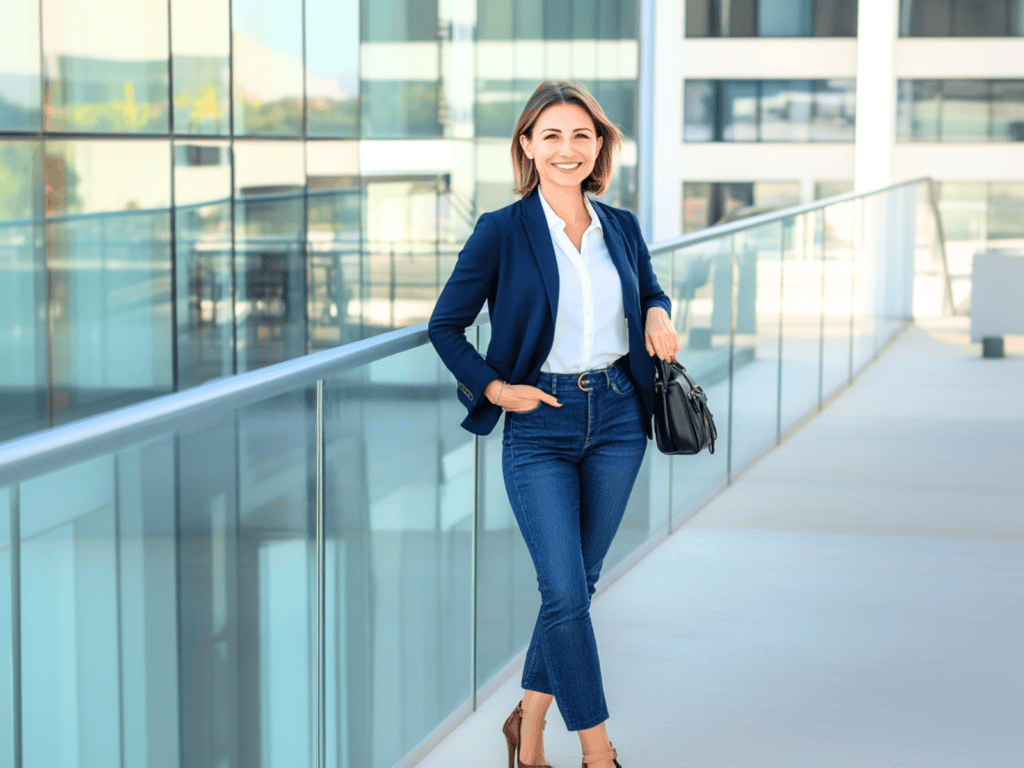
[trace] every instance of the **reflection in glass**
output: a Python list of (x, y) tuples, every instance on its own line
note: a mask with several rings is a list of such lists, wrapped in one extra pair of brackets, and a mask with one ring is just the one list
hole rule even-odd
[(939, 118), (941, 106), (941, 80), (906, 80), (902, 79), (897, 81), (897, 139), (914, 139), (936, 141), (939, 136)]
[(758, 0), (759, 36), (764, 37), (800, 37), (812, 35), (812, 0)]
[(237, 371), (242, 372), (306, 354), (306, 272), (304, 248), (304, 199), (305, 169), (301, 142), (236, 142), (234, 146), (235, 160), (235, 270)]
[(314, 351), (358, 340), (364, 336), (360, 311), (360, 302), (363, 265), (361, 258), (361, 188), (358, 176), (358, 145), (354, 142), (314, 142), (307, 145), (308, 185), (308, 245), (309, 295), (307, 315), (310, 350)]
[(48, 348), (46, 312), (46, 285), (45, 252), (43, 245), (43, 210), (42, 157), (40, 143), (32, 141), (0, 141), (0, 177), (6, 180), (0, 187), (0, 361), (0, 441), (49, 426), (47, 397), (48, 385), (47, 362)]
[(234, 348), (234, 309), (231, 236), (231, 167), (228, 143), (179, 143), (175, 144), (175, 248), (177, 376), (178, 389), (185, 388), (235, 373)]
[(303, 130), (303, 29), (302, 6), (288, 0), (270, 0), (264, 4), (232, 0), (232, 31), (234, 130), (236, 134), (301, 135)]
[(722, 140), (729, 141), (756, 141), (758, 137), (758, 81), (726, 80), (722, 82), (722, 110), (721, 114)]
[(1019, 248), (1024, 244), (1024, 182), (991, 182), (988, 202), (987, 233), (989, 246), (998, 247), (1008, 247), (1015, 246)]
[(174, 99), (174, 130), (179, 133), (225, 135), (229, 130), (229, 56), (230, 40), (228, 3), (207, 3), (202, 0), (174, 0), (171, 22), (172, 56)]
[(438, 38), (438, 0), (362, 0), (359, 15), (362, 42), (372, 42), (434, 41)]
[(58, 131), (168, 133), (169, 74), (168, 69), (168, 15), (166, 5), (158, 3), (86, 3), (75, 0), (50, 0), (43, 4), (43, 43), (47, 130)]
[(812, 101), (810, 80), (767, 80), (761, 82), (760, 139), (764, 141), (807, 141), (810, 137), (811, 105)]
[[(474, 438), (458, 425), (466, 412), (455, 396), (455, 382), (428, 344), (330, 379), (324, 383), (325, 487), (325, 555), (328, 764), (389, 767), (394, 764), (471, 695), (471, 620), (474, 489)], [(393, 435), (378, 425), (400, 419), (409, 438), (404, 451), (395, 452)]]
[(410, 81), (364, 80), (362, 84), (362, 129), (364, 138), (426, 138), (441, 136), (441, 125), (439, 120), (438, 81)]
[(984, 3), (973, 0), (900, 0), (900, 36), (943, 37), (959, 36), (970, 37), (1013, 36), (1024, 35), (1024, 4), (1019, 0), (988, 0)]
[(1024, 80), (994, 80), (992, 84), (992, 140), (1001, 141), (1024, 141)]
[(810, 132), (809, 139), (828, 141), (854, 141), (856, 105), (855, 80), (812, 80), (813, 98)]
[(819, 212), (812, 212), (785, 219), (785, 245), (782, 269), (782, 298), (781, 397), (780, 431), (783, 436), (801, 419), (819, 404), (819, 368), (822, 308), (822, 290), (823, 268), (820, 237), (823, 215)]
[(86, 140), (46, 143), (45, 179), (50, 191), (47, 207), (47, 263), (50, 275), (50, 304), (52, 356), (52, 417), (55, 424), (144, 399), (172, 390), (170, 303), (170, 166), (167, 142)]
[(684, 133), (683, 140), (689, 142), (718, 140), (717, 124), (716, 91), (716, 81), (710, 80), (685, 80), (684, 85)]
[(943, 82), (942, 97), (942, 113), (941, 120), (943, 140), (986, 141), (988, 137), (990, 96), (988, 80), (947, 80)]
[(308, 0), (305, 4), (306, 64), (306, 92), (308, 103), (307, 131), (309, 136), (336, 136), (353, 137), (358, 134), (359, 84), (359, 0)]
[(39, 3), (9, 3), (4, 9), (4, 22), (0, 29), (0, 118), (0, 131), (38, 131), (40, 127), (40, 96)]
[(775, 222), (735, 234), (735, 284), (733, 293), (735, 304), (733, 352), (731, 471), (734, 475), (775, 443), (778, 438), (776, 412), (778, 399), (781, 269), (782, 223)]

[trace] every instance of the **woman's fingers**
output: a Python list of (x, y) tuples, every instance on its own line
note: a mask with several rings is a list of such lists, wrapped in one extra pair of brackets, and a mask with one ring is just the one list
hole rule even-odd
[(543, 391), (544, 390), (536, 389), (540, 396), (540, 401), (552, 406), (561, 407), (562, 404), (552, 395)]

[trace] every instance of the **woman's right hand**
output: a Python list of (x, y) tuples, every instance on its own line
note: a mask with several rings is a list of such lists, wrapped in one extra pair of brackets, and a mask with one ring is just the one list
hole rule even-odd
[(555, 407), (561, 407), (561, 403), (552, 395), (536, 387), (527, 384), (513, 385), (506, 383), (503, 388), (501, 380), (492, 380), (484, 390), (485, 396), (491, 401), (512, 412), (519, 412), (533, 410), (542, 402)]

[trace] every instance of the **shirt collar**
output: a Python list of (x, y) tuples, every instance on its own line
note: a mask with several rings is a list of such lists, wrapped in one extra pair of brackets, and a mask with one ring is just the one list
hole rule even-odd
[[(550, 230), (559, 230), (564, 231), (566, 224), (554, 211), (541, 192), (538, 184), (537, 190), (546, 219)], [(602, 229), (600, 220), (587, 195), (584, 193), (584, 202), (592, 221), (590, 225), (585, 232), (585, 235), (595, 229)]]

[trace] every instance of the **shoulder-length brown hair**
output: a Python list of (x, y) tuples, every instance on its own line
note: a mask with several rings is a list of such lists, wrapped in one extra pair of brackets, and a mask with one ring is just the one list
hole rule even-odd
[(524, 197), (532, 193), (539, 183), (539, 176), (533, 161), (527, 157), (520, 143), (520, 136), (532, 137), (533, 128), (541, 112), (552, 104), (567, 103), (577, 104), (587, 111), (593, 120), (597, 136), (603, 137), (603, 142), (592, 172), (582, 183), (582, 192), (603, 193), (611, 180), (612, 170), (612, 151), (620, 145), (621, 132), (607, 117), (598, 102), (582, 85), (568, 81), (545, 81), (538, 86), (526, 104), (517, 124), (512, 138), (511, 151), (515, 183), (514, 191)]

